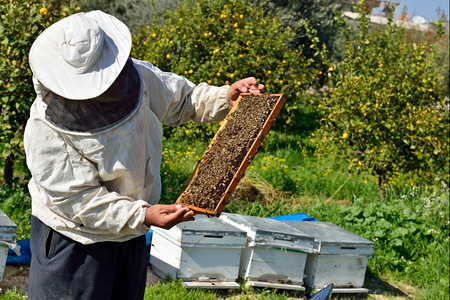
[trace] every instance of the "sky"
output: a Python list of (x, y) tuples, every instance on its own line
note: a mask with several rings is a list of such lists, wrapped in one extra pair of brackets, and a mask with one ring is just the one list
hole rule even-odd
[(439, 18), (439, 16), (436, 11), (438, 7), (445, 12), (445, 16), (448, 21), (449, 17), (449, 0), (397, 0), (399, 4), (397, 7), (395, 14), (395, 19), (402, 14), (403, 9), (406, 4), (407, 8), (407, 12), (410, 16), (410, 20), (415, 16), (420, 16), (424, 17), (428, 21), (435, 20)]

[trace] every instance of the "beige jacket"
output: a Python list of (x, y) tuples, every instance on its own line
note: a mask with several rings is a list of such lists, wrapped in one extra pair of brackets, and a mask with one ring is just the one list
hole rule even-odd
[(43, 87), (35, 80), (36, 99), (31, 108), (30, 117), (26, 126), (24, 141), (28, 167), (33, 175), (28, 187), (32, 198), (32, 214), (53, 229), (79, 242), (86, 244), (104, 241), (124, 241), (146, 233), (149, 228), (144, 225), (145, 211), (148, 206), (158, 203), (161, 189), (160, 174), (160, 165), (162, 157), (162, 123), (173, 126), (192, 120), (198, 123), (220, 120), (225, 117), (230, 108), (225, 96), (229, 86), (215, 87), (202, 83), (196, 86), (185, 78), (171, 73), (163, 72), (148, 62), (133, 60), (141, 78), (140, 102), (131, 114), (119, 122), (94, 133), (82, 133), (63, 130), (53, 125), (45, 119), (46, 104), (42, 101), (41, 94)]

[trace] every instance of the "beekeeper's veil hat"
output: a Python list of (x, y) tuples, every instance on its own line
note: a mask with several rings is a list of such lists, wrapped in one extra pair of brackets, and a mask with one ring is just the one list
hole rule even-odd
[(65, 18), (48, 27), (35, 41), (31, 48), (29, 56), (30, 66), (35, 77), (47, 88), (53, 92), (65, 98), (75, 100), (82, 100), (97, 97), (108, 89), (119, 75), (130, 54), (131, 48), (131, 34), (127, 26), (116, 18), (100, 11), (93, 11), (86, 13), (78, 13)]

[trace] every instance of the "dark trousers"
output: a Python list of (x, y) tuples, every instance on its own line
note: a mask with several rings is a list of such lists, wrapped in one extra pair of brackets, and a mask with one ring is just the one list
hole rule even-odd
[(130, 299), (143, 299), (146, 284), (146, 280), (148, 256), (145, 235), (125, 242), (104, 242), (84, 245), (56, 232), (44, 224), (38, 218), (32, 217), (30, 239), (32, 256), (28, 287), (28, 299), (34, 300), (51, 299)]

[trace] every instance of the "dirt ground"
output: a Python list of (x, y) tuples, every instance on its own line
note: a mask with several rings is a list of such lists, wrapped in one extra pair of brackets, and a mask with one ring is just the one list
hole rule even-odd
[[(399, 300), (414, 299), (415, 290), (414, 287), (403, 285), (394, 286), (384, 281), (370, 280), (366, 284), (366, 288), (370, 289), (368, 294), (361, 298), (381, 300)], [(20, 267), (12, 266), (6, 266), (4, 273), (3, 279), (0, 283), (0, 287), (1, 291), (10, 290), (15, 288), (19, 291), (26, 294), (28, 283), (29, 266)], [(149, 266), (147, 276), (147, 285), (153, 285), (159, 282), (163, 281), (163, 279), (154, 274)], [(332, 298), (339, 298), (343, 299), (348, 298), (352, 298), (356, 295), (336, 295)]]

